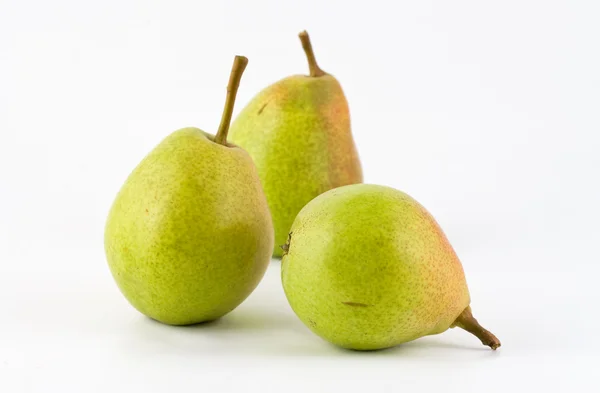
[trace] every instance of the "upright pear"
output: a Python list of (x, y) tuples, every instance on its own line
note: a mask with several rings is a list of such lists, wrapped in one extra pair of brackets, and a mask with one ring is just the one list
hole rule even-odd
[(331, 75), (321, 70), (316, 61), (308, 34), (302, 31), (300, 38), (308, 60), (310, 74), (290, 76), (269, 86), (256, 95), (241, 112), (231, 127), (231, 140), (249, 152), (257, 167), (273, 218), (275, 233), (274, 257), (281, 256), (280, 245), (284, 244), (294, 219), (303, 206), (321, 193), (340, 186), (362, 182), (362, 170), (351, 131), (349, 108), (340, 83)]
[(242, 149), (226, 141), (235, 98), (241, 77), (247, 63), (246, 57), (236, 56), (230, 78), (225, 107), (218, 132), (215, 137), (197, 128), (185, 128), (174, 132), (161, 142), (131, 173), (114, 201), (107, 220), (105, 232), (105, 248), (109, 266), (120, 289), (129, 302), (142, 313), (165, 324), (184, 325), (213, 320), (233, 310), (252, 292), (262, 278), (270, 260), (273, 243), (273, 228), (268, 207), (257, 172), (249, 155)]
[(460, 327), (477, 336), (483, 344), (495, 349), (500, 346), (500, 341), (476, 321), (470, 310), (470, 297), (461, 263), (440, 227), (426, 209), (408, 195), (389, 187), (361, 184), (341, 187), (322, 194), (303, 208), (293, 224), (282, 262), (282, 282), (289, 303), (301, 320), (314, 332), (329, 341), (342, 347), (358, 350), (372, 350), (390, 347), (428, 335), (441, 333), (452, 327)]

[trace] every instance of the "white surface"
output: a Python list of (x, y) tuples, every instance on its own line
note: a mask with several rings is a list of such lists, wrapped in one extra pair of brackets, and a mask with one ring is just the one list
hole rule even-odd
[[(2, 1), (0, 10), (0, 392), (98, 392), (187, 390), (283, 392), (382, 391), (597, 391), (598, 338), (598, 236), (600, 96), (599, 3), (592, 1), (441, 1), (395, 2), (251, 1), (189, 2), (109, 1)], [(320, 66), (340, 78), (350, 102), (354, 132), (368, 182), (394, 186), (416, 197), (437, 217), (464, 263), (476, 317), (502, 340), (504, 346), (494, 354), (464, 332), (454, 330), (383, 352), (360, 353), (337, 350), (309, 332), (290, 311), (280, 286), (278, 261), (274, 263), (258, 289), (243, 305), (219, 322), (199, 327), (171, 328), (149, 321), (132, 309), (117, 291), (105, 263), (102, 243), (104, 220), (114, 196), (131, 169), (170, 131), (193, 124), (213, 133), (218, 124), (233, 54), (244, 54), (251, 59), (239, 92), (236, 113), (259, 89), (284, 76), (308, 71), (296, 33), (305, 28), (310, 32)]]

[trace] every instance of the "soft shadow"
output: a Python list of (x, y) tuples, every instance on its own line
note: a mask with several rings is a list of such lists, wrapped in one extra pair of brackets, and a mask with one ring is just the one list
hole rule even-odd
[(443, 338), (423, 337), (410, 342), (398, 345), (398, 346), (374, 352), (381, 356), (399, 356), (406, 357), (413, 356), (417, 354), (423, 355), (436, 350), (452, 350), (447, 353), (453, 352), (457, 354), (469, 352), (472, 353), (476, 353), (483, 356), (497, 356), (500, 350), (493, 350), (486, 346), (481, 345), (477, 340), (471, 345), (463, 345), (444, 340)]
[[(255, 306), (251, 307), (242, 307), (219, 319), (199, 324), (183, 326), (170, 326), (142, 316), (134, 322), (134, 328), (143, 342), (149, 342), (167, 352), (184, 348), (200, 350), (207, 340), (217, 343), (222, 342), (227, 348), (227, 342), (240, 342), (239, 355), (244, 356), (266, 355), (275, 356), (312, 356), (329, 358), (378, 357), (415, 358), (431, 355), (439, 356), (441, 350), (446, 355), (451, 354), (456, 355), (470, 353), (477, 353), (479, 357), (498, 356), (502, 349), (494, 351), (475, 340), (470, 345), (463, 345), (441, 337), (425, 337), (390, 348), (370, 351), (360, 351), (341, 348), (328, 342), (311, 332), (295, 315), (270, 308), (265, 309)], [(225, 350), (222, 355), (232, 352)]]
[(267, 334), (272, 331), (279, 331), (285, 329), (297, 329), (299, 323), (295, 320), (295, 316), (272, 310), (268, 310), (249, 307), (244, 307), (236, 310), (216, 320), (198, 324), (176, 327), (177, 328), (203, 331), (208, 330), (231, 331), (238, 330), (240, 334), (251, 331), (262, 332)]
[[(281, 312), (274, 308), (261, 309), (256, 306), (243, 306), (219, 319), (194, 325), (178, 326), (167, 325), (149, 318), (142, 316), (133, 320), (131, 326), (135, 333), (136, 339), (134, 343), (128, 342), (127, 347), (146, 351), (148, 346), (153, 353), (159, 352), (163, 354), (187, 351), (202, 352), (208, 346), (223, 346), (223, 351), (212, 352), (212, 356), (230, 356), (233, 351), (239, 356), (255, 356), (259, 355), (278, 356), (319, 356), (344, 352), (344, 350), (330, 345), (315, 335), (292, 313)], [(236, 343), (237, 347), (233, 349), (229, 343)]]
[(240, 308), (218, 320), (208, 323), (188, 326), (182, 328), (187, 329), (194, 335), (208, 335), (217, 339), (246, 340), (253, 343), (253, 345), (239, 347), (240, 355), (301, 356), (318, 356), (338, 352), (339, 348), (330, 346), (324, 341), (314, 334), (293, 314), (280, 311), (274, 308), (246, 307)]
[[(362, 351), (340, 348), (324, 340), (313, 333), (298, 320), (293, 314), (254, 307), (244, 307), (217, 320), (194, 325), (182, 326), (169, 326), (142, 316), (134, 322), (134, 328), (137, 332), (137, 348), (141, 349), (150, 343), (154, 351), (169, 353), (185, 351), (202, 352), (205, 348), (208, 341), (219, 347), (223, 345), (223, 351), (213, 352), (211, 356), (230, 356), (233, 351), (239, 356), (300, 356), (305, 357), (357, 359), (367, 357), (377, 358), (392, 357), (399, 359), (417, 359), (425, 357), (434, 356), (440, 360), (450, 357), (455, 361), (472, 360), (472, 356), (460, 356), (468, 353), (477, 354), (477, 358), (487, 358), (496, 357), (503, 350), (494, 351), (475, 340), (472, 345), (463, 345), (447, 340), (442, 337), (427, 337), (386, 349), (370, 351)], [(238, 346), (233, 348), (228, 344), (235, 341)]]

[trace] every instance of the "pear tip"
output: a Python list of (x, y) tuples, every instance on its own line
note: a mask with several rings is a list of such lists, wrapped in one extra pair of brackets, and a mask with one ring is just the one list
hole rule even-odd
[(248, 58), (244, 56), (240, 55), (236, 55), (234, 61), (239, 65), (244, 67), (247, 66), (248, 62)]

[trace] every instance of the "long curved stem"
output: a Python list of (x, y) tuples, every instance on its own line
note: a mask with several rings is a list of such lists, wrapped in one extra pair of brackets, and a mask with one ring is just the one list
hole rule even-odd
[(309, 35), (305, 30), (299, 34), (299, 36), (308, 61), (310, 74), (311, 77), (317, 77), (322, 76), (327, 74), (318, 66), (313, 50)]
[(232, 68), (229, 81), (227, 88), (227, 93), (225, 105), (219, 127), (214, 141), (219, 144), (226, 145), (227, 137), (231, 121), (232, 114), (237, 93), (242, 75), (248, 63), (248, 59), (243, 56), (235, 56), (234, 62)]
[(488, 346), (494, 350), (501, 346), (499, 339), (493, 334), (481, 326), (475, 318), (473, 317), (470, 306), (462, 312), (456, 320), (453, 325), (454, 326), (461, 328), (469, 332), (474, 335), (481, 340), (482, 344)]

